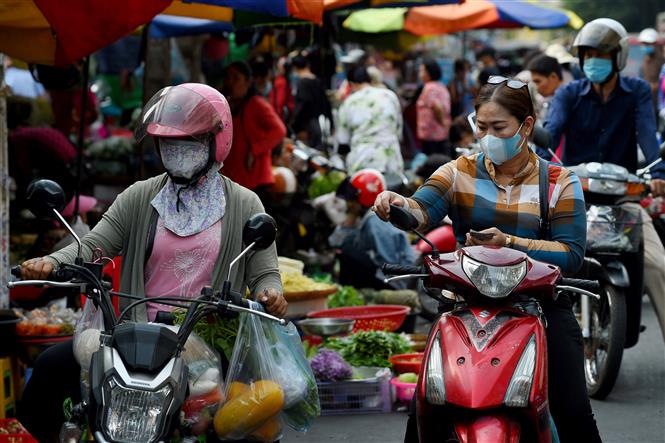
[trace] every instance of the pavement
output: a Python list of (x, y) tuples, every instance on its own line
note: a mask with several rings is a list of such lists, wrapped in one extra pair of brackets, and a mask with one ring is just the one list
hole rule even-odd
[[(648, 328), (641, 334), (639, 343), (635, 347), (625, 350), (620, 374), (614, 389), (608, 398), (603, 401), (592, 401), (592, 405), (604, 443), (665, 443), (665, 347), (656, 317), (651, 306), (647, 300), (644, 304), (642, 323)], [(370, 443), (376, 442), (387, 443), (402, 443), (407, 418), (406, 413), (397, 412), (386, 414), (330, 416), (319, 417), (307, 434), (299, 434), (289, 430), (281, 441), (285, 443), (323, 443), (327, 442)]]

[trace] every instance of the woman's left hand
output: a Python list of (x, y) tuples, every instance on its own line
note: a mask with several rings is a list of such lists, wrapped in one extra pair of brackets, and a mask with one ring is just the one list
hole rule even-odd
[(286, 315), (288, 304), (281, 292), (275, 289), (270, 288), (262, 291), (256, 299), (263, 304), (268, 312), (269, 313), (277, 317), (282, 318)]
[(466, 235), (466, 241), (465, 245), (468, 246), (485, 245), (504, 246), (506, 241), (506, 235), (497, 228), (493, 227), (478, 232), (485, 233), (489, 233), (493, 234), (492, 238), (488, 240), (481, 240), (471, 236), (469, 232)]

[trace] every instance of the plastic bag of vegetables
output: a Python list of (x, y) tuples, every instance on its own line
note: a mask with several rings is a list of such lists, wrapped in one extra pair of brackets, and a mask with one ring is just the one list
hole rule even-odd
[(82, 399), (87, 401), (90, 389), (89, 382), (89, 369), (92, 356), (100, 347), (100, 333), (104, 326), (102, 309), (95, 307), (93, 300), (87, 299), (82, 311), (82, 314), (76, 325), (73, 340), (73, 352), (74, 356), (81, 368), (80, 374)]
[(216, 434), (223, 439), (248, 439), (269, 443), (281, 438), (283, 422), (300, 431), (307, 431), (312, 419), (319, 413), (318, 394), (313, 375), (309, 368), (294, 325), (283, 327), (275, 323), (250, 314), (241, 314), (238, 333), (226, 380), (226, 402), (216, 413), (214, 423)]
[(184, 403), (182, 409), (186, 426), (191, 427), (191, 434), (195, 436), (206, 434), (215, 413), (224, 400), (220, 361), (217, 353), (213, 350), (197, 335), (192, 333), (187, 340), (182, 357), (188, 367), (188, 376), (189, 394)]

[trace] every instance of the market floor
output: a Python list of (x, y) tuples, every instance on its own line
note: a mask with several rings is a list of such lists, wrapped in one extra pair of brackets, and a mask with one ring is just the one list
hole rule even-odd
[[(604, 443), (665, 443), (665, 356), (663, 340), (651, 305), (646, 301), (643, 306), (643, 323), (648, 328), (640, 337), (640, 342), (633, 348), (625, 351), (620, 374), (612, 394), (605, 401), (591, 401)], [(320, 417), (306, 435), (291, 432), (286, 433), (283, 443), (322, 443), (326, 442), (363, 443), (402, 443), (407, 417), (405, 413), (392, 413), (390, 414), (330, 416)]]

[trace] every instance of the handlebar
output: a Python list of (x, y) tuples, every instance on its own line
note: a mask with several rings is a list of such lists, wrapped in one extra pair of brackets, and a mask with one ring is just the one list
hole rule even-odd
[(562, 278), (561, 285), (574, 287), (595, 293), (600, 292), (600, 285), (598, 281), (581, 279), (571, 278)]
[(408, 265), (384, 264), (381, 269), (385, 275), (402, 275), (419, 274), (424, 273), (424, 269), (420, 266)]

